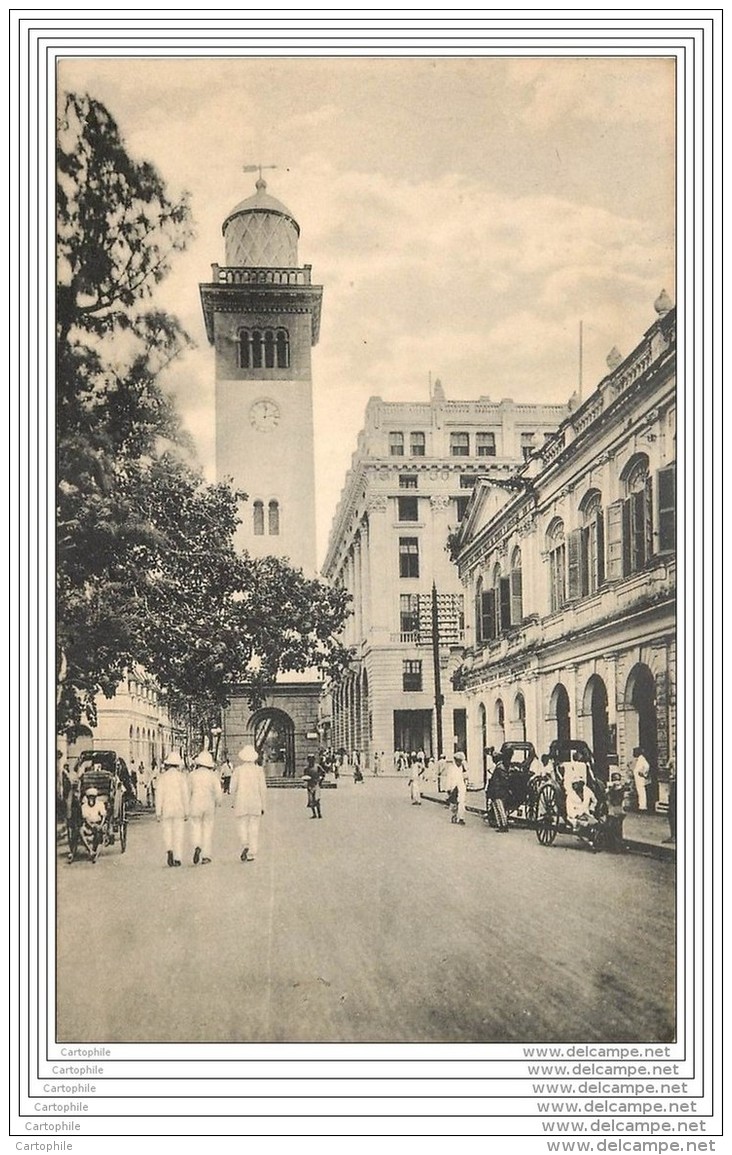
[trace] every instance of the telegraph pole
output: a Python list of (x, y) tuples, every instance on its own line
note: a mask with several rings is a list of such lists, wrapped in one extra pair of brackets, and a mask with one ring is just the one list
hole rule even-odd
[(441, 690), (440, 657), (438, 602), (436, 585), (433, 580), (431, 604), (432, 639), (434, 678), (436, 729), (437, 755), (438, 761), (443, 755), (442, 708), (444, 700)]

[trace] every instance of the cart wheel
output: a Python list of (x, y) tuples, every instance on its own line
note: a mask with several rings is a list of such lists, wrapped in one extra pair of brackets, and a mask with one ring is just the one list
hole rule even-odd
[(558, 801), (555, 788), (551, 783), (547, 783), (540, 789), (536, 802), (536, 836), (541, 845), (547, 846), (552, 845), (555, 840), (558, 830), (560, 818)]

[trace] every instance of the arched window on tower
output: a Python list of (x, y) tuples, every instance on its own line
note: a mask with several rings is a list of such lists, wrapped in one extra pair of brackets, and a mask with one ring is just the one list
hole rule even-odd
[(273, 499), (269, 501), (268, 508), (268, 531), (270, 535), (279, 535), (280, 531), (280, 515), (279, 502)]
[(241, 329), (238, 336), (239, 350), (239, 367), (247, 369), (252, 367), (252, 347), (251, 334), (248, 329)]
[(290, 364), (290, 357), (289, 338), (287, 330), (283, 328), (279, 328), (276, 332), (276, 363), (278, 368), (289, 368)]
[(253, 531), (255, 536), (260, 536), (264, 534), (264, 505), (262, 501), (258, 500), (253, 503)]
[(290, 368), (290, 359), (289, 334), (285, 328), (271, 329), (253, 329), (241, 328), (238, 333), (238, 349), (239, 367), (245, 369), (275, 368)]

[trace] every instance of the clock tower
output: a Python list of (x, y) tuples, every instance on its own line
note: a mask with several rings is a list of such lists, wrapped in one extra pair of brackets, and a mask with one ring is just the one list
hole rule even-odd
[(313, 577), (316, 570), (314, 461), (311, 351), (319, 336), (322, 287), (311, 284), (311, 266), (298, 264), (299, 227), (290, 210), (268, 193), (266, 182), (260, 175), (255, 194), (232, 209), (223, 223), (225, 266), (212, 265), (212, 282), (199, 285), (208, 341), (215, 349), (216, 472), (218, 480), (230, 480), (249, 497), (242, 507), (237, 543), (253, 556), (278, 555)]

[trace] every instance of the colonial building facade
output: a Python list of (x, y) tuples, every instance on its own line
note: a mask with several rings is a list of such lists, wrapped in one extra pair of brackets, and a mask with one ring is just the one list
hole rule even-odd
[(372, 397), (332, 526), (323, 572), (326, 578), (346, 588), (353, 596), (353, 611), (343, 640), (356, 652), (351, 674), (333, 691), (329, 727), (333, 746), (358, 753), (373, 767), (375, 754), (387, 766), (395, 750), (437, 752), (468, 748), (466, 699), (452, 688), (451, 677), (465, 641), (466, 598), (447, 546), (468, 507), (473, 487), (481, 476), (510, 481), (531, 453), (555, 430), (569, 411), (567, 406), (514, 404), (511, 400), (450, 401), (437, 381), (428, 403), (390, 403)]
[(508, 489), (497, 477), (479, 481), (457, 537), (455, 553), (466, 599), (466, 652), (455, 678), (467, 706), (469, 732), (477, 750), (511, 740), (530, 739), (541, 753), (555, 737), (582, 738), (592, 747), (601, 773), (616, 757), (624, 766), (640, 744), (660, 779), (675, 747), (676, 642), (675, 637), (676, 543), (676, 341), (675, 312), (665, 292), (656, 301), (657, 319), (636, 349), (624, 359), (615, 349), (608, 357), (609, 374), (534, 453)]

